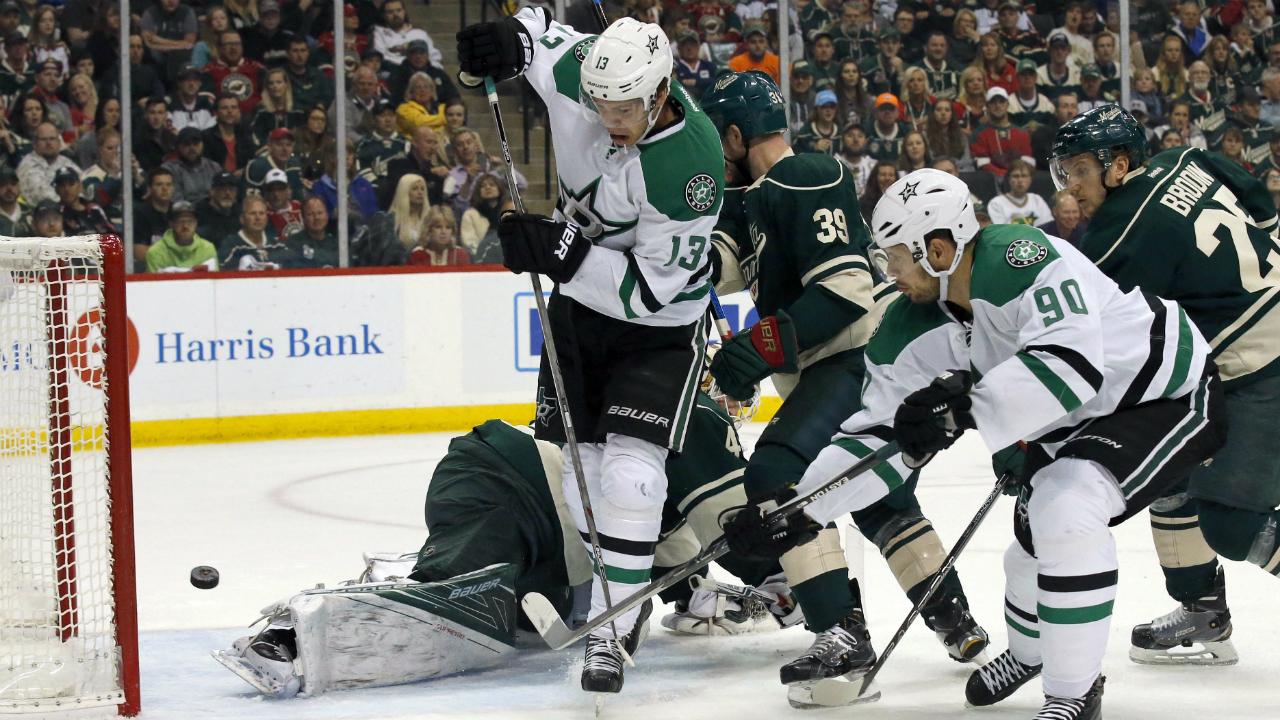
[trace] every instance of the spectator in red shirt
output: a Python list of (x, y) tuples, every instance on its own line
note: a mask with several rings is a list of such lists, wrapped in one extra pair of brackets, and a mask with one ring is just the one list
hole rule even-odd
[(334, 33), (330, 31), (319, 36), (318, 45), (328, 53), (335, 68), (341, 63), (344, 69), (343, 75), (353, 74), (360, 64), (360, 57), (368, 47), (368, 36), (358, 32), (360, 21), (355, 7), (350, 4), (344, 4), (344, 31), (345, 50), (341, 61), (335, 52), (334, 41)]
[(417, 246), (413, 250), (406, 265), (440, 266), (471, 265), (471, 259), (466, 250), (458, 247), (456, 243), (457, 225), (453, 213), (443, 206), (437, 206), (430, 209), (423, 218)]
[(982, 118), (980, 128), (971, 146), (971, 153), (978, 167), (1002, 177), (1014, 161), (1021, 159), (1034, 166), (1035, 162), (1029, 136), (1026, 132), (1012, 125), (1008, 117), (1009, 97), (1003, 87), (993, 87), (988, 90), (986, 97), (986, 111)]
[(303, 229), (301, 203), (291, 198), (291, 190), (288, 176), (283, 169), (271, 169), (267, 174), (262, 191), (263, 198), (266, 202), (270, 221), (275, 229), (277, 238), (284, 240)]
[(205, 66), (202, 71), (207, 78), (208, 84), (216, 95), (228, 94), (239, 100), (241, 114), (251, 114), (260, 102), (260, 82), (259, 75), (264, 67), (258, 62), (244, 57), (243, 41), (239, 32), (230, 29), (221, 35), (218, 45), (218, 60)]

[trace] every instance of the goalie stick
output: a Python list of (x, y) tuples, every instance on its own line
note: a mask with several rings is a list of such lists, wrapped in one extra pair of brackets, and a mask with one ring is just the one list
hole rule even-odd
[[(528, 593), (522, 600), (522, 607), (539, 633), (551, 648), (558, 650), (577, 642), (622, 614), (689, 577), (692, 573), (729, 552), (727, 541), (722, 536), (693, 559), (672, 569), (637, 592), (613, 605), (611, 609), (585, 624), (576, 631), (571, 631), (564, 623), (552, 604), (543, 596), (535, 592)], [(842, 473), (806, 495), (795, 498), (766, 515), (764, 520), (769, 524), (798, 513), (810, 504), (861, 475), (872, 470), (899, 452), (897, 442), (890, 442), (859, 461)]]

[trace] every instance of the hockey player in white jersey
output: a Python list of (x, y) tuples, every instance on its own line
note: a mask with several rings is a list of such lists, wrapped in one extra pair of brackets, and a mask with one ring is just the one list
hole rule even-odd
[[(593, 590), (593, 617), (606, 610), (600, 571), (608, 578), (611, 599), (625, 598), (649, 581), (667, 488), (662, 466), (668, 454), (681, 452), (705, 350), (710, 268), (706, 252), (722, 199), (725, 173), (718, 136), (711, 123), (680, 85), (671, 85), (672, 58), (666, 35), (658, 26), (622, 18), (597, 38), (554, 22), (545, 8), (527, 8), (515, 16), (471, 26), (457, 34), (459, 63), (463, 72), (502, 80), (523, 75), (548, 106), (559, 175), (560, 198), (554, 217), (509, 213), (498, 222), (505, 264), (511, 271), (543, 273), (557, 283), (547, 308), (553, 337), (558, 351), (603, 555)], [(622, 651), (640, 611), (628, 612), (609, 625), (588, 638), (582, 684), (586, 691), (616, 693), (623, 687)], [(538, 440), (565, 440), (550, 370), (544, 353), (539, 381)], [(573, 466), (566, 451), (564, 489), (584, 539), (588, 537)]]
[[(1220, 383), (1205, 341), (1177, 304), (1134, 291), (1125, 294), (1067, 242), (1026, 226), (994, 225), (980, 231), (966, 186), (939, 170), (919, 170), (893, 184), (877, 206), (870, 224), (885, 272), (904, 294), (890, 306), (866, 350), (869, 381), (863, 395), (864, 409), (848, 420), (794, 490), (803, 494), (895, 438), (903, 455), (806, 507), (807, 522), (822, 524), (866, 506), (900, 486), (909, 472), (952, 444), (965, 429), (976, 429), (992, 453), (1024, 440), (1029, 448), (1015, 520), (1016, 539), (1005, 554), (1008, 651), (972, 675), (965, 692), (970, 705), (990, 705), (1041, 673), (1046, 700), (1037, 720), (1095, 720), (1101, 713), (1102, 665), (1118, 575), (1116, 546), (1108, 527), (1132, 516), (1220, 448), (1226, 433)], [(725, 529), (732, 548), (747, 553), (788, 533), (749, 525), (758, 514), (743, 512)]]

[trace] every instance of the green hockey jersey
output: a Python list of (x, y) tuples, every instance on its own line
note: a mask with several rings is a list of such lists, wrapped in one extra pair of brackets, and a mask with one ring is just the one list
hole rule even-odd
[[(785, 311), (791, 316), (796, 330), (802, 369), (826, 357), (864, 347), (878, 320), (880, 311), (895, 292), (893, 286), (875, 283), (869, 256), (871, 235), (860, 214), (854, 178), (845, 166), (834, 158), (816, 154), (786, 155), (748, 188), (729, 192), (713, 240), (722, 260), (721, 280), (716, 289), (723, 294), (749, 288), (761, 318)], [(788, 376), (774, 376), (782, 394), (789, 390)]]
[(1236, 164), (1220, 156), (1194, 148), (1176, 148), (1158, 154), (1147, 167), (1132, 171), (1091, 218), (1080, 249), (1125, 291), (1135, 288), (1178, 302), (1207, 339), (1227, 388), (1280, 373), (1280, 248), (1276, 243), (1277, 216), (1273, 201), (1265, 186)]

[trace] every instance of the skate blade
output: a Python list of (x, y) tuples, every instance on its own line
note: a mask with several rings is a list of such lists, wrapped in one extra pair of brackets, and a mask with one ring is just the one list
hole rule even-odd
[(846, 706), (874, 702), (880, 699), (881, 693), (877, 683), (873, 680), (865, 693), (860, 692), (866, 671), (856, 671), (836, 678), (826, 678), (813, 682), (796, 683), (788, 686), (788, 701), (794, 709), (811, 709)]
[(1228, 666), (1238, 664), (1239, 657), (1230, 639), (1221, 641), (1194, 643), (1190, 646), (1176, 646), (1161, 650), (1151, 650), (1131, 646), (1129, 653), (1130, 661), (1145, 665), (1181, 665)]
[(596, 717), (599, 717), (603, 710), (610, 693), (591, 693), (595, 696), (594, 701), (594, 713)]
[(218, 662), (259, 691), (268, 697), (279, 698), (292, 697), (292, 694), (281, 693), (282, 688), (275, 687), (258, 671), (241, 658), (233, 655), (224, 650), (211, 651), (211, 656)]

